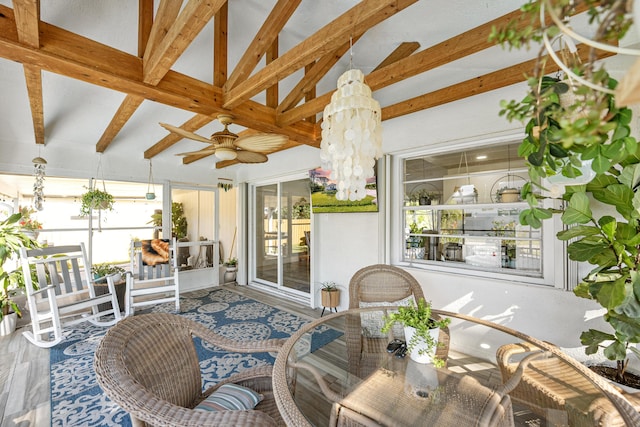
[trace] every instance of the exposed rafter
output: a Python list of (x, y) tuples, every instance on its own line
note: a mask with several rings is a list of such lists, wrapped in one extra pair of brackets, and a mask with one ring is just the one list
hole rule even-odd
[[(13, 9), (0, 5), (0, 57), (19, 62), (23, 65), (37, 144), (44, 143), (44, 128), (42, 71), (47, 71), (121, 92), (125, 98), (96, 145), (97, 152), (104, 152), (145, 100), (192, 112), (194, 116), (179, 127), (192, 133), (214, 120), (218, 114), (232, 114), (235, 124), (246, 127), (245, 133), (260, 132), (284, 134), (290, 141), (277, 151), (303, 144), (319, 147), (320, 127), (314, 120), (329, 102), (333, 91), (316, 96), (318, 84), (358, 40), (366, 36), (368, 30), (414, 4), (418, 0), (363, 0), (284, 52), (279, 43), (288, 23), (302, 4), (301, 0), (278, 0), (257, 28), (229, 28), (229, 6), (226, 0), (138, 0), (138, 53), (133, 55), (41, 21), (39, 0), (13, 0)], [(366, 76), (366, 81), (373, 92), (495, 46), (487, 40), (492, 29), (512, 20), (520, 11), (513, 11), (420, 51), (418, 43), (398, 40), (397, 47)], [(520, 82), (524, 73), (532, 69), (531, 62), (524, 62), (424, 94), (416, 93), (410, 98), (382, 108), (382, 119), (386, 120)], [(212, 17), (214, 21), (212, 84), (170, 69)], [(228, 69), (230, 31), (256, 32), (232, 71)], [(180, 141), (181, 137), (171, 134), (146, 149), (143, 157), (152, 158)], [(287, 93), (282, 93), (281, 81), (302, 69), (304, 73)], [(182, 162), (189, 165), (207, 155), (186, 156)], [(219, 168), (236, 163), (229, 161), (215, 164)], [(582, 4), (577, 12), (585, 12)]]
[(417, 1), (418, 0), (364, 0), (287, 52), (240, 84), (225, 92), (224, 108), (231, 109), (282, 79), (290, 75), (328, 53), (333, 51), (343, 44), (353, 34), (360, 34)]
[[(16, 27), (19, 41), (24, 44), (37, 49), (40, 45), (39, 34), (40, 6), (39, 0), (13, 0), (16, 23)], [(38, 144), (45, 144), (42, 84), (41, 68), (30, 65), (24, 65), (24, 71), (26, 84), (32, 116), (34, 131), (35, 142)]]

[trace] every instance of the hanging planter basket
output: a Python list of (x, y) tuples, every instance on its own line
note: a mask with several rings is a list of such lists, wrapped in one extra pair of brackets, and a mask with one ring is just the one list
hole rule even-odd
[(96, 188), (92, 188), (81, 196), (81, 209), (80, 216), (89, 216), (92, 210), (113, 210), (114, 199), (112, 195), (102, 190)]

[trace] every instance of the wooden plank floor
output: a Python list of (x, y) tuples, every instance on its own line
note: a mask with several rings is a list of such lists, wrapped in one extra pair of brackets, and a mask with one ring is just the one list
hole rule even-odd
[[(0, 338), (0, 422), (1, 427), (26, 426), (37, 427), (50, 425), (50, 392), (49, 369), (49, 350), (40, 348), (28, 343), (19, 330), (9, 336)], [(222, 286), (280, 309), (294, 313), (306, 318), (320, 318), (321, 309), (313, 309), (251, 287), (228, 284)], [(474, 358), (452, 352), (450, 367), (488, 378), (492, 381), (500, 381), (500, 375), (495, 366)], [(317, 411), (328, 411), (312, 393), (305, 393), (309, 388), (305, 383), (309, 379), (299, 378), (296, 396), (304, 396), (300, 404), (308, 404)], [(331, 345), (344, 346), (343, 340), (337, 340), (320, 350), (330, 353), (339, 354), (339, 351), (332, 352)]]

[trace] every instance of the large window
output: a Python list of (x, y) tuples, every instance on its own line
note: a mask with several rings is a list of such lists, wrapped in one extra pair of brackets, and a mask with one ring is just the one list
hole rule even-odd
[(397, 239), (395, 244), (397, 261), (414, 267), (466, 274), (516, 278), (520, 281), (550, 284), (554, 283), (554, 266), (545, 250), (544, 228), (552, 229), (554, 224), (545, 224), (542, 230), (519, 224), (519, 213), (529, 205), (520, 199), (520, 191), (527, 178), (527, 171), (523, 160), (517, 157), (518, 143), (503, 144), (443, 153), (433, 153), (403, 157), (396, 163), (401, 171), (400, 195), (395, 201), (400, 212), (400, 226), (396, 229)]

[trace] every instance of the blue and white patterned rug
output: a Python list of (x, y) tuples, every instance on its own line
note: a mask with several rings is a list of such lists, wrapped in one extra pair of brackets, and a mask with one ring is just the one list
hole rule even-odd
[[(93, 369), (93, 360), (95, 349), (107, 329), (84, 322), (65, 332), (65, 340), (50, 350), (51, 394), (51, 426), (130, 426), (130, 420), (127, 414), (105, 396), (96, 381)], [(181, 296), (181, 315), (202, 323), (224, 336), (240, 340), (254, 340), (289, 337), (309, 320), (251, 299), (229, 290), (217, 288), (213, 290), (194, 291)], [(203, 389), (234, 373), (253, 367), (274, 363), (274, 356), (266, 353), (244, 354), (217, 351), (196, 339), (203, 380)], [(307, 349), (298, 349), (298, 351), (314, 351), (340, 336), (340, 332), (326, 327), (312, 335)], [(157, 305), (149, 311), (173, 312), (173, 304)]]

